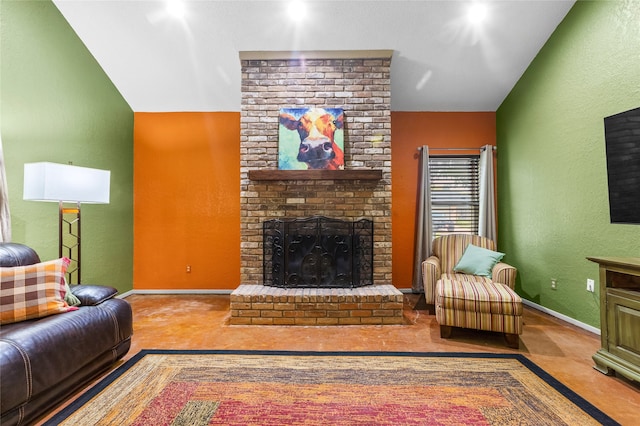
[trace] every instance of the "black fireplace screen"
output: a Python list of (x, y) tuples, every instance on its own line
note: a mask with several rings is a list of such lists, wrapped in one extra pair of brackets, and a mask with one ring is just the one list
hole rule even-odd
[(373, 284), (373, 222), (365, 218), (353, 222), (327, 218), (323, 216), (314, 216), (307, 218), (279, 219), (268, 220), (263, 223), (263, 269), (264, 285), (289, 288), (301, 287), (346, 288), (360, 287)]

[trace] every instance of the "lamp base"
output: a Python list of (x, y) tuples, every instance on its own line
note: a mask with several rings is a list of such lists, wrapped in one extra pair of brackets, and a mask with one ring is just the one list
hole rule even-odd
[(79, 201), (75, 207), (64, 207), (64, 203), (60, 200), (59, 205), (59, 256), (69, 258), (71, 262), (67, 270), (67, 282), (70, 284), (81, 284), (81, 220), (80, 205)]

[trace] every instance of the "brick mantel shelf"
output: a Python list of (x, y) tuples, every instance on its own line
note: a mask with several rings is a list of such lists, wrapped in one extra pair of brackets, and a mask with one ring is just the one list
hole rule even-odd
[(279, 180), (378, 180), (382, 179), (382, 169), (365, 169), (343, 170), (266, 170), (248, 170), (248, 178), (251, 180), (262, 180), (266, 181)]

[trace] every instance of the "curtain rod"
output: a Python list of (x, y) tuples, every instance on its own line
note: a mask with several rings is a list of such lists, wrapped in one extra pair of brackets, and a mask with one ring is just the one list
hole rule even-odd
[[(459, 148), (433, 148), (429, 147), (430, 152), (431, 151), (462, 151), (477, 150), (481, 151), (485, 149), (484, 145), (483, 147), (479, 147)], [(498, 150), (496, 146), (492, 146), (493, 151), (494, 151)], [(422, 150), (422, 147), (418, 147), (417, 150)]]

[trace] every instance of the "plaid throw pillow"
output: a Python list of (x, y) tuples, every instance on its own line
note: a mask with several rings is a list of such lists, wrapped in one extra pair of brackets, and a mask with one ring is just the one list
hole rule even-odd
[(67, 304), (64, 299), (66, 293), (64, 276), (70, 261), (66, 258), (31, 265), (6, 268), (0, 268), (0, 324), (7, 324), (69, 311), (78, 309)]

